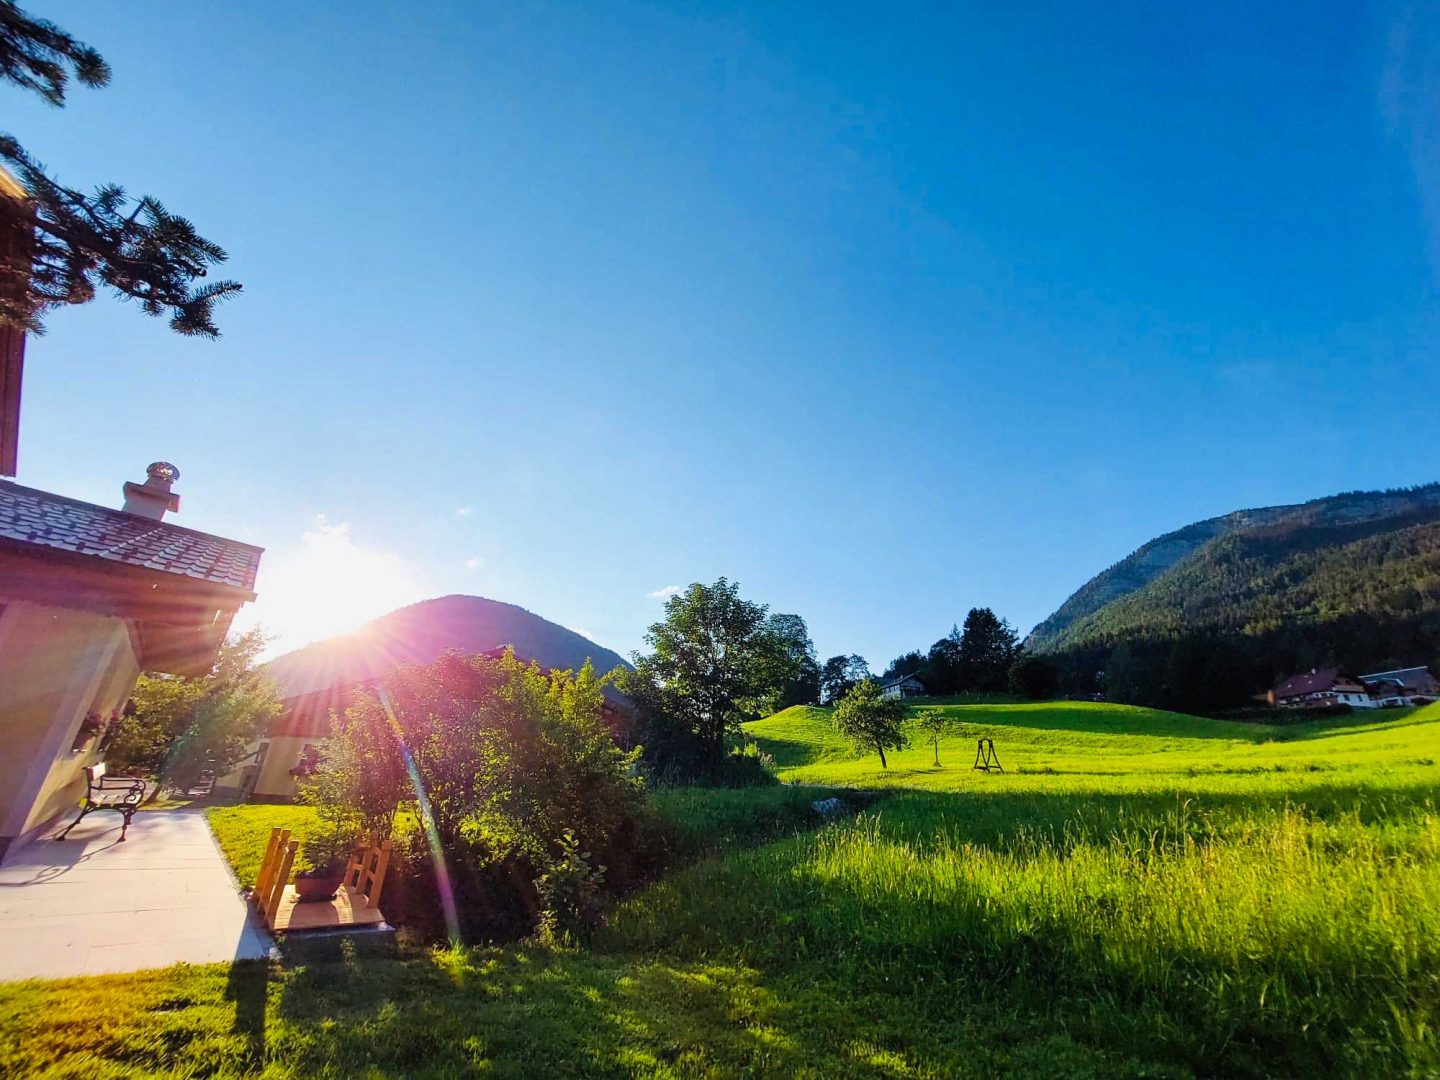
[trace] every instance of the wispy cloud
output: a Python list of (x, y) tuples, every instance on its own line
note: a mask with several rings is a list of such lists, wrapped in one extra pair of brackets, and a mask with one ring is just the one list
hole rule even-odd
[(567, 626), (565, 628), (575, 633), (592, 641), (594, 640), (594, 634), (586, 628), (579, 626)]
[(459, 517), (467, 517), (472, 515), (474, 511), (473, 507), (469, 506), (462, 506), (455, 509), (454, 516)]
[(478, 569), (483, 564), (483, 560), (476, 557), (465, 559), (464, 565), (467, 569), (472, 570)]
[(1389, 29), (1386, 58), (1378, 90), (1378, 106), (1391, 135), (1405, 149), (1413, 174), (1432, 272), (1440, 279), (1440, 110), (1435, 106), (1440, 99), (1440, 9), (1430, 3), (1406, 3)]
[(647, 594), (648, 598), (659, 599), (665, 599), (679, 594), (684, 591), (682, 587), (678, 585), (666, 585)]

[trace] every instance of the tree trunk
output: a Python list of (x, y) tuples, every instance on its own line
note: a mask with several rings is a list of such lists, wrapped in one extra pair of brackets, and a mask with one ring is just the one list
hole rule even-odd
[(933, 742), (934, 752), (934, 764), (936, 768), (940, 767), (940, 760), (938, 754), (938, 740)]
[(877, 750), (879, 754), (882, 765), (882, 768), (888, 768), (883, 746), (877, 746)]

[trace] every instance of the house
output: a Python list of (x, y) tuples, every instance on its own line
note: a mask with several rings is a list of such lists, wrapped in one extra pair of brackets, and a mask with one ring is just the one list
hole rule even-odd
[(379, 680), (370, 679), (326, 687), (282, 698), (282, 712), (272, 720), (250, 754), (229, 773), (216, 781), (216, 791), (235, 793), (243, 800), (261, 802), (291, 802), (299, 792), (299, 781), (318, 764), (320, 749), (331, 735), (331, 714), (343, 713), (356, 690)]
[(1360, 681), (1366, 685), (1377, 704), (1384, 706), (1410, 704), (1423, 704), (1440, 699), (1440, 681), (1424, 666), (1360, 675)]
[(923, 684), (914, 674), (907, 674), (882, 683), (880, 689), (881, 698), (901, 699), (924, 695), (927, 691)]
[(1373, 708), (1376, 704), (1365, 684), (1336, 668), (1326, 668), (1291, 676), (1274, 689), (1269, 696), (1271, 704), (1281, 708), (1322, 708), (1345, 705), (1355, 708)]
[(145, 483), (125, 483), (123, 509), (109, 508), (0, 480), (0, 859), (49, 827), (58, 817), (72, 811), (85, 791), (84, 767), (102, 760), (106, 729), (120, 714), (141, 671), (193, 676), (208, 672), (239, 608), (251, 599), (262, 548), (171, 524), (162, 518), (180, 507), (172, 486), (180, 474), (172, 464), (157, 462), (148, 467)]

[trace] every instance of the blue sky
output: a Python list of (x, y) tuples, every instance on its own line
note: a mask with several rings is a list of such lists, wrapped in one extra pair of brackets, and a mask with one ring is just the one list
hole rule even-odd
[(190, 341), (109, 300), (56, 314), (29, 352), (19, 481), (108, 504), (157, 457), (180, 465), (181, 523), (265, 545), (257, 617), (290, 646), (423, 596), (465, 591), (518, 603), (624, 652), (639, 646), (665, 587), (729, 575), (750, 598), (805, 616), (821, 654), (861, 651), (877, 668), (901, 650), (928, 645), (977, 604), (1028, 630), (1090, 576), (1157, 533), (1228, 510), (1437, 479), (1440, 461), (1431, 433), (1440, 328), (1440, 118), (1440, 20), (1419, 6), (1027, 4), (886, 5), (71, 3), (32, 6), (103, 52), (116, 72), (107, 91), (76, 90), (63, 112), (5, 89), (6, 127), (67, 183), (119, 182), (157, 196), (227, 248), (246, 293), (221, 311), (221, 342)]

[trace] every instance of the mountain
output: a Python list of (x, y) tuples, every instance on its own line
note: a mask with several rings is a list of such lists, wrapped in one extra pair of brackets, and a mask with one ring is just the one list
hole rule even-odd
[(534, 660), (546, 668), (577, 669), (589, 658), (599, 673), (630, 666), (616, 653), (598, 645), (579, 634), (517, 606), (476, 596), (451, 595), (418, 602), (377, 618), (356, 631), (316, 642), (280, 656), (265, 666), (285, 697), (342, 683), (373, 678), (403, 663), (427, 664), (446, 650), (475, 654), (509, 645), (523, 659)]
[[(1338, 636), (1369, 634), (1375, 651), (1391, 656), (1396, 649), (1431, 648), (1440, 624), (1440, 487), (1440, 483), (1404, 490), (1346, 493), (1300, 504), (1239, 511), (1193, 524), (1150, 541), (1085, 584), (1033, 630), (1026, 645), (1035, 652), (1056, 653), (1109, 646), (1120, 641), (1173, 637), (1188, 632), (1214, 632), (1256, 638), (1311, 629), (1310, 638), (1323, 646), (1326, 626), (1337, 627)], [(1350, 650), (1364, 664), (1366, 644), (1358, 639)], [(1387, 624), (1402, 624), (1410, 629), (1389, 634)]]

